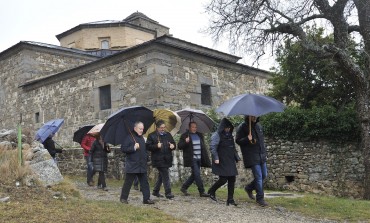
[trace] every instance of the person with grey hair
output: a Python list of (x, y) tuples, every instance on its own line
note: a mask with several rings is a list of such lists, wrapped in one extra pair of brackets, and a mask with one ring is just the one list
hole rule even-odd
[(135, 177), (138, 177), (143, 196), (143, 204), (155, 204), (150, 198), (150, 190), (147, 175), (147, 152), (146, 147), (145, 140), (143, 136), (144, 124), (141, 122), (136, 122), (134, 125), (134, 130), (131, 135), (121, 146), (121, 151), (126, 153), (125, 170), (125, 178), (121, 193), (120, 200), (121, 203), (128, 204), (128, 199), (129, 193)]
[(159, 175), (156, 182), (154, 186), (152, 195), (158, 197), (164, 197), (159, 193), (161, 184), (163, 184), (165, 191), (165, 196), (168, 200), (174, 198), (174, 196), (171, 192), (171, 189), (169, 173), (169, 168), (172, 167), (173, 157), (172, 151), (176, 149), (176, 145), (174, 140), (172, 136), (169, 132), (165, 131), (166, 127), (164, 120), (158, 120), (156, 123), (156, 131), (149, 134), (146, 143), (147, 149), (151, 151), (151, 158), (153, 167), (157, 168)]

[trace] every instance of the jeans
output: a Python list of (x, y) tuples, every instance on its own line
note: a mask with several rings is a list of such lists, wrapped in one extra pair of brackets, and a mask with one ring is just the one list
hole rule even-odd
[(193, 159), (193, 164), (191, 168), (192, 171), (190, 177), (186, 180), (182, 186), (183, 189), (187, 190), (194, 181), (195, 181), (196, 184), (198, 188), (199, 193), (204, 193), (205, 190), (204, 189), (203, 183), (200, 175), (201, 161), (200, 159)]
[(143, 201), (146, 201), (150, 199), (150, 190), (147, 175), (147, 173), (126, 173), (124, 183), (122, 189), (120, 198), (126, 200), (128, 199), (129, 193), (135, 177), (138, 177), (143, 196)]
[(227, 200), (229, 201), (233, 201), (235, 184), (236, 178), (236, 176), (219, 176), (219, 178), (211, 187), (208, 191), (208, 194), (215, 195), (215, 194), (217, 190), (218, 189), (227, 182), (228, 183), (227, 187), (228, 191), (228, 195)]
[(264, 198), (263, 183), (264, 180), (267, 176), (267, 167), (266, 162), (264, 163), (255, 165), (251, 167), (254, 178), (254, 180), (249, 184), (245, 187), (245, 189), (250, 190), (256, 190), (256, 200), (260, 200)]
[(94, 173), (92, 163), (89, 163), (89, 157), (90, 155), (86, 156), (85, 157), (85, 158), (87, 169), (86, 171), (87, 183), (88, 184), (93, 181), (93, 177)]
[(165, 195), (170, 195), (171, 193), (170, 179), (169, 174), (169, 168), (165, 167), (157, 167), (158, 171), (159, 171), (159, 175), (157, 180), (154, 186), (153, 191), (155, 193), (159, 193), (160, 187), (163, 181), (163, 185), (165, 190)]

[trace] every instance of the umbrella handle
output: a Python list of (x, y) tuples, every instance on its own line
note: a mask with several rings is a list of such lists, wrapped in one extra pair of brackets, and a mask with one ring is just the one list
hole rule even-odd
[(251, 116), (249, 116), (249, 132), (248, 136), (251, 136), (252, 140), (250, 140), (248, 141), (252, 144), (256, 144), (256, 139), (253, 139), (253, 138), (251, 130)]
[(131, 136), (135, 143), (136, 144), (137, 143), (132, 133), (128, 127), (126, 122), (127, 121), (123, 120), (124, 124)]
[(65, 149), (63, 147), (58, 144), (58, 143), (53, 140), (55, 144), (57, 144), (61, 149)]

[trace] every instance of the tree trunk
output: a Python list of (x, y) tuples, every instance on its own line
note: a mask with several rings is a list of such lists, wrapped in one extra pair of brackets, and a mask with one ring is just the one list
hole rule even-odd
[(363, 73), (362, 88), (357, 89), (357, 111), (359, 111), (359, 115), (361, 120), (361, 147), (363, 152), (364, 166), (365, 169), (363, 186), (364, 188), (364, 194), (363, 198), (370, 201), (370, 116), (369, 112), (370, 94), (369, 78), (370, 74), (370, 59), (369, 55), (370, 51), (370, 21), (369, 17), (370, 9), (370, 5), (368, 0), (354, 0), (354, 2), (358, 11), (359, 24), (360, 28), (360, 34), (362, 35), (364, 42), (364, 61), (365, 59)]
[(367, 200), (370, 200), (370, 148), (370, 123), (369, 104), (368, 89), (365, 89), (367, 90), (361, 92), (359, 91), (356, 92), (357, 96), (357, 110), (359, 115), (361, 127), (361, 139), (360, 148), (362, 149), (363, 159), (364, 169), (365, 167), (363, 184), (364, 192), (363, 198)]

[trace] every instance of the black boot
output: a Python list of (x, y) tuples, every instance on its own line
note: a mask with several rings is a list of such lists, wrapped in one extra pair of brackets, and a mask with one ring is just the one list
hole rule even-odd
[(215, 201), (217, 202), (217, 200), (216, 196), (214, 192), (209, 191), (206, 193), (208, 193), (210, 198)]
[(237, 205), (233, 199), (228, 199), (226, 203), (227, 206), (232, 205), (237, 206)]

